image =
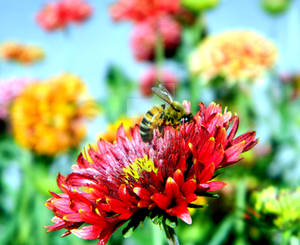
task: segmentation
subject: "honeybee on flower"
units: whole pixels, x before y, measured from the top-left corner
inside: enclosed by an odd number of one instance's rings
[[[142,141],[138,125],[130,129],[130,137],[127,137],[123,127],[118,128],[116,143],[110,143],[100,138],[95,146],[87,148],[85,153],[80,153],[77,160],[77,164],[73,165],[73,172],[66,176],[58,175],[57,180],[61,193],[57,194],[51,192],[52,196],[45,204],[54,213],[53,224],[48,226],[48,232],[63,229],[67,230],[62,236],[73,234],[83,239],[99,239],[98,245],[105,245],[116,229],[129,221],[123,232],[134,230],[147,216],[160,221],[167,234],[172,234],[172,224],[176,223],[178,218],[188,224],[193,223],[188,207],[201,207],[193,203],[200,197],[205,196],[222,188],[226,183],[214,180],[215,171],[235,163],[241,159],[240,154],[251,149],[258,142],[255,138],[255,132],[247,132],[235,138],[239,122],[238,117],[227,111],[223,112],[221,106],[212,102],[208,107],[201,103],[199,111],[194,115],[193,120],[183,124],[176,128],[169,126],[164,127],[164,133],[160,134],[159,130],[155,129],[151,143]]]
[[[153,130],[158,129],[163,133],[163,127],[169,125],[176,127],[183,123],[191,121],[193,119],[193,115],[191,114],[189,109],[186,109],[183,105],[176,101],[174,101],[171,95],[166,88],[162,86],[152,88],[153,92],[168,104],[162,104],[158,106],[154,106],[148,111],[147,111],[142,120],[140,126],[140,134],[143,141],[146,142],[151,141],[153,137]]]

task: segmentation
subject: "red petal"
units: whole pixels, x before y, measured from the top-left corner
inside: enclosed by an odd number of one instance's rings
[[[211,164],[206,165],[204,169],[199,173],[197,177],[198,181],[198,182],[203,183],[204,183],[211,179],[212,178],[215,171],[215,166],[212,162]]]
[[[173,178],[171,177],[170,176],[167,180],[165,188],[165,194],[166,192],[167,196],[172,197],[177,197],[179,193],[179,188],[177,184]]]
[[[98,182],[92,178],[92,176],[83,175],[78,173],[72,173],[68,175],[66,179],[66,183],[68,183],[68,185],[75,186],[86,186],[90,185],[95,184]]]
[[[150,195],[151,195],[149,191],[147,189],[140,187],[134,187],[133,190],[134,193],[140,198],[144,200],[148,200],[150,199]]]
[[[59,173],[57,177],[57,184],[60,189],[64,192],[68,192],[68,189],[66,185],[65,180],[66,178],[62,175]]]
[[[100,236],[99,235],[103,228],[100,226],[94,225],[91,225],[83,227],[80,229],[75,229],[71,230],[72,233],[80,238],[89,240],[96,239]]]
[[[83,221],[79,214],[77,213],[70,213],[72,214],[68,214],[64,215],[63,219],[69,222],[81,222]]]
[[[198,156],[198,161],[205,163],[209,163],[211,162],[207,161],[212,153],[215,147],[215,140],[212,136],[211,138],[209,138],[201,149],[201,150]]]
[[[252,132],[248,132],[241,135],[237,137],[237,138],[233,140],[231,144],[234,145],[243,141],[245,141],[245,145],[246,145],[255,140],[256,132],[254,131],[250,131]]]
[[[239,124],[239,120],[238,116],[234,115],[232,119],[233,121],[231,130],[227,138],[228,142],[230,142],[234,137],[237,131]]]
[[[96,210],[94,211],[99,213],[97,214],[95,213],[91,210],[79,210],[79,214],[80,216],[82,221],[84,221],[89,224],[98,225],[105,225],[104,218],[99,215],[101,215],[98,210],[97,212]]]
[[[215,139],[216,141],[216,145],[217,145],[221,144],[224,148],[226,146],[227,142],[227,133],[225,128],[223,127],[218,127],[218,128]]]
[[[209,192],[213,192],[221,189],[227,184],[221,181],[213,181],[208,183],[207,182],[208,188],[209,189],[205,191]]]
[[[243,141],[239,143],[232,146],[225,150],[225,161],[229,163],[232,162],[236,161],[239,157],[239,156],[243,151],[245,143],[245,141]]]
[[[175,216],[179,218],[183,221],[188,224],[191,224],[192,223],[192,219],[188,210],[187,207],[183,206],[177,206],[177,207],[167,210],[167,211],[170,215]]]
[[[174,179],[178,186],[182,186],[184,183],[184,176],[181,170],[179,169],[177,169],[174,174]]]
[[[196,180],[192,179],[191,179],[187,181],[186,181],[182,187],[182,189],[181,189],[185,197],[186,196],[187,196],[195,191],[196,189],[197,183],[196,185]]]
[[[160,193],[157,193],[153,195],[152,194],[151,198],[157,205],[160,208],[164,210],[166,210],[171,203],[172,199]]]

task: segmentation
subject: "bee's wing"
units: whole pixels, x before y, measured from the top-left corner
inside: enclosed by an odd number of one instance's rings
[[[173,103],[173,99],[171,95],[165,87],[161,86],[157,87],[153,87],[152,90],[155,94],[165,101],[169,104]]]

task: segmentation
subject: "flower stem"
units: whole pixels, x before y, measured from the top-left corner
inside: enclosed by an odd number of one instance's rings
[[[155,49],[155,59],[156,73],[157,83],[161,83],[162,81],[162,68],[164,61],[164,46],[163,37],[160,31],[159,30],[158,23],[157,26],[156,36]]]
[[[174,229],[171,227],[167,225],[165,221],[163,221],[163,226],[166,236],[167,240],[169,245],[179,245],[179,242]]]

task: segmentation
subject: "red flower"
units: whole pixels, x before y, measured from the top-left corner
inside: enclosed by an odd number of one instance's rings
[[[158,78],[157,69],[154,67],[152,67],[146,71],[142,76],[140,80],[140,91],[143,96],[148,97],[152,95],[152,86],[153,88],[158,80]],[[162,72],[161,70],[161,81],[164,86],[170,93],[174,95],[178,82],[178,80],[174,73],[171,72],[167,70],[163,70]]]
[[[37,21],[42,28],[48,31],[52,31],[58,29],[62,29],[72,22],[79,23],[84,21],[89,18],[92,12],[92,9],[90,5],[86,3],[82,0],[59,0],[61,1],[53,2],[48,4],[38,13],[36,17]]]
[[[181,39],[181,28],[178,22],[169,16],[163,16],[159,18],[151,18],[137,24],[134,27],[131,38],[131,47],[133,51],[136,60],[141,61],[153,60],[155,55],[155,47],[157,40],[160,34],[162,39],[166,56],[173,56],[174,52],[180,43]]]
[[[111,7],[110,12],[112,16],[115,21],[126,20],[131,20],[135,22],[143,21],[150,17],[155,17],[168,14],[174,14],[180,11],[180,0],[120,0]]]
[[[234,139],[238,126],[238,117],[233,115],[229,112],[222,113],[221,106],[212,103],[207,107],[200,103],[200,109],[192,122],[182,125],[177,129],[170,127],[165,127],[162,135],[155,129],[152,143],[144,143],[140,138],[138,125],[131,130],[131,141],[126,137],[122,126],[118,131],[117,142],[112,144],[100,139],[96,148],[89,148],[86,153],[80,154],[71,174],[66,176],[58,175],[57,182],[63,194],[50,193],[54,196],[46,202],[46,206],[54,212],[55,216],[52,221],[56,224],[48,226],[49,231],[64,229],[68,230],[63,236],[72,233],[84,239],[100,239],[98,244],[105,244],[113,232],[120,226],[129,220],[143,219],[148,216],[154,217],[158,216],[178,218],[191,225],[192,220],[188,209],[198,197],[220,189],[226,184],[224,182],[214,180],[214,174],[217,169],[225,167],[240,160],[240,154],[252,148],[257,142],[255,138],[255,132],[248,132]]]

